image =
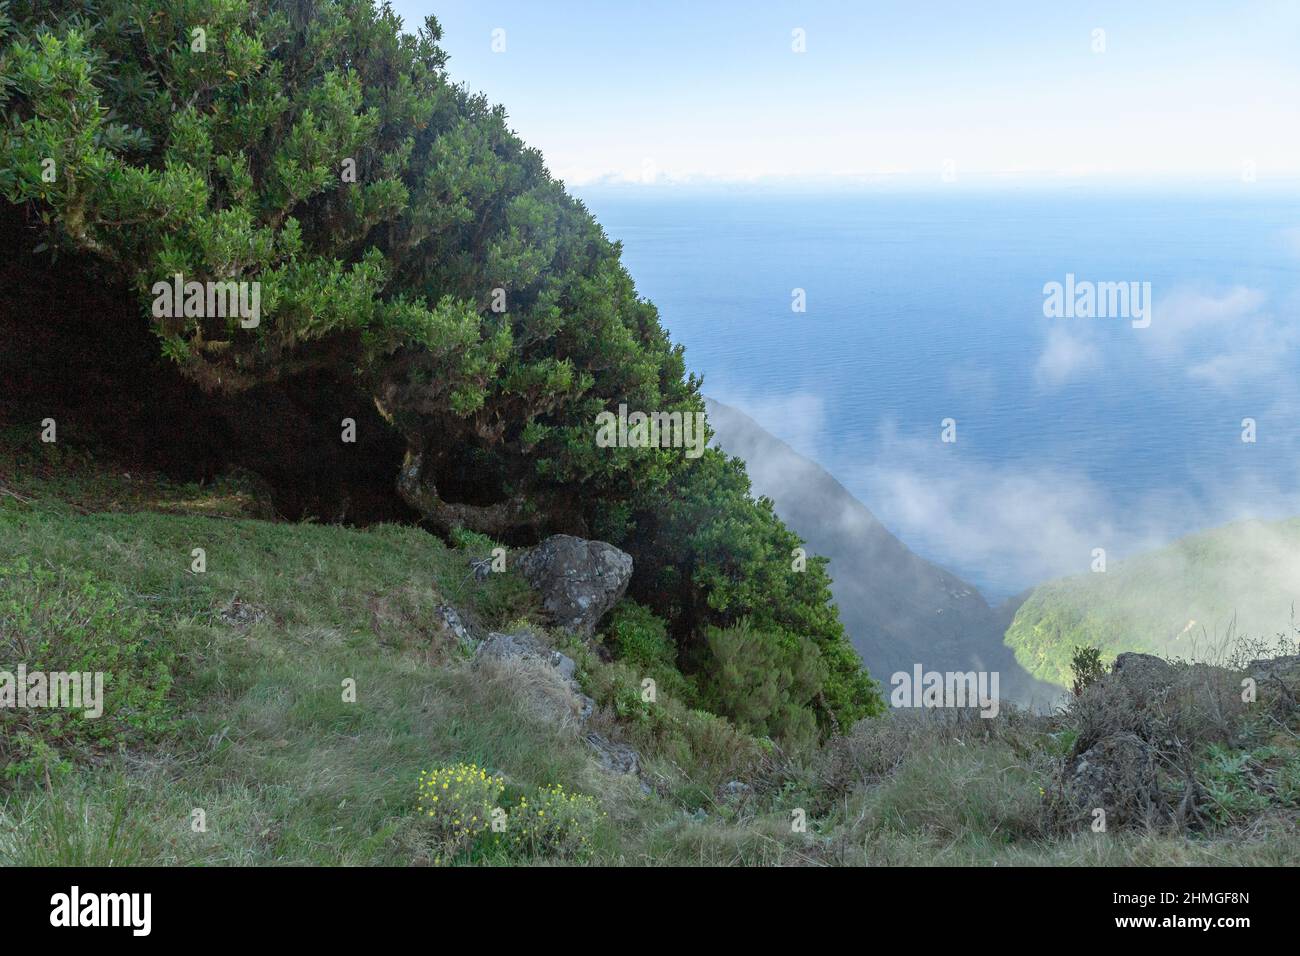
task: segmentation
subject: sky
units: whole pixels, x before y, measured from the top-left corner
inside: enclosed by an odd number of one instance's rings
[[[395,0],[393,6],[412,31],[432,12],[442,24],[451,77],[506,107],[516,132],[544,153],[552,173],[573,187],[622,183],[651,187],[780,182],[792,184],[1076,183],[1281,183],[1300,178],[1300,6],[1295,0],[1158,0],[1074,3],[897,0],[793,2],[705,0]]]

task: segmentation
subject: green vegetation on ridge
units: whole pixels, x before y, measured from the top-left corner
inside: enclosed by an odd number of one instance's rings
[[[1188,536],[1166,547],[1109,565],[1105,572],[1086,573],[1036,587],[1018,611],[1004,639],[1022,665],[1035,676],[1068,687],[1072,654],[1077,646],[1097,647],[1106,661],[1127,650],[1168,657],[1215,662],[1222,659],[1235,634],[1268,635],[1290,632],[1293,609],[1300,598],[1300,518],[1274,522],[1246,521]]]

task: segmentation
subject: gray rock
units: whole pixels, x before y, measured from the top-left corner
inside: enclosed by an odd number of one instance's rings
[[[240,628],[247,628],[263,620],[268,616],[268,612],[262,607],[242,600],[236,594],[227,606],[218,612],[219,619],[224,623],[230,626]]]
[[[722,789],[724,796],[732,798],[741,798],[749,795],[752,791],[752,787],[742,781],[732,780],[725,784]]]
[[[440,628],[458,642],[467,647],[473,647],[476,642],[460,614],[455,608],[449,605],[441,604],[434,611],[435,621]]]
[[[566,655],[549,647],[535,635],[528,631],[521,631],[514,634],[491,632],[476,651],[476,660],[489,659],[505,660],[511,658],[534,659],[544,662],[555,668],[566,681],[575,682],[576,662]]]
[[[1063,780],[1063,793],[1082,818],[1087,818],[1097,807],[1105,811],[1108,828],[1157,823],[1169,819],[1171,809],[1160,793],[1154,749],[1135,734],[1124,732],[1104,737],[1066,764]]]
[[[1112,674],[1118,676],[1121,682],[1136,687],[1146,687],[1166,685],[1172,682],[1175,676],[1175,670],[1169,662],[1159,657],[1147,654],[1129,652],[1118,655],[1112,668]]]
[[[641,757],[636,750],[626,745],[613,742],[597,733],[588,733],[585,740],[595,753],[602,767],[611,772],[621,774],[639,774]]]
[[[536,636],[527,631],[522,631],[516,634],[510,634],[495,632],[490,633],[476,651],[476,660],[494,659],[504,660],[516,657],[529,658],[542,658],[549,655],[550,649],[545,647]]]
[[[541,594],[543,607],[555,624],[585,638],[591,636],[598,622],[624,594],[631,576],[633,564],[631,556],[609,544],[566,535],[554,535],[523,554],[516,565],[530,585]]]
[[[576,662],[567,656],[557,651],[551,651],[549,659],[549,663],[556,668],[560,675],[567,680],[574,680],[576,673]]]
[[[1284,679],[1291,679],[1300,678],[1300,655],[1290,655],[1271,658],[1264,658],[1252,660],[1248,668],[1252,676],[1258,681],[1275,678]]]
[[[499,660],[516,659],[537,661],[553,668],[571,695],[572,711],[577,713],[579,720],[585,722],[595,710],[595,701],[581,692],[581,687],[576,678],[577,663],[566,655],[549,647],[535,635],[526,630],[513,634],[491,633],[478,648],[475,655],[475,664],[488,659]]]
[[[1268,659],[1258,659],[1251,662],[1248,670],[1250,675],[1258,684],[1259,701],[1267,705],[1280,708],[1283,714],[1290,714],[1294,709],[1300,696],[1300,655],[1289,655]]]

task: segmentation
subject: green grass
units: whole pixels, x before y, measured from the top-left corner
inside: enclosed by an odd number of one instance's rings
[[[963,728],[893,718],[870,720],[832,746],[786,752],[676,698],[665,680],[653,705],[640,700],[643,672],[662,663],[656,644],[639,659],[606,663],[573,639],[558,638],[601,708],[587,728],[629,743],[642,753],[644,782],[601,771],[578,728],[545,719],[519,686],[475,668],[434,621],[437,604],[452,603],[484,631],[529,622],[538,614],[534,595],[511,573],[476,580],[467,567],[482,541],[454,550],[417,527],[353,528],[254,520],[265,508],[254,494],[140,478],[71,454],[48,481],[0,440],[0,569],[0,620],[11,656],[36,634],[59,637],[65,654],[94,660],[107,645],[137,648],[121,680],[154,693],[112,715],[120,734],[86,734],[31,724],[21,769],[0,782],[0,865],[316,865],[432,864],[441,854],[416,806],[420,772],[465,761],[502,775],[511,808],[555,785],[596,800],[584,817],[580,857],[482,840],[450,862],[504,865],[571,862],[672,865],[1296,863],[1300,858],[1294,822],[1255,813],[1256,790],[1287,794],[1297,788],[1294,754],[1266,735],[1252,741],[1247,771],[1230,752],[1206,754],[1206,779],[1221,788],[1224,812],[1213,834],[1050,834],[1042,826],[1043,793],[1074,732],[1058,722],[1005,717]],[[206,550],[206,572],[191,571],[193,548]],[[733,779],[748,784],[748,793],[729,797],[723,786]],[[355,681],[357,701],[343,701],[343,681]],[[6,746],[17,738],[11,722],[0,726]],[[799,810],[808,823],[803,833],[791,829]]]

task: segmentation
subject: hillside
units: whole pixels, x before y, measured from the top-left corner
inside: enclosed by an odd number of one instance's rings
[[[1187,536],[1166,547],[1109,565],[1105,573],[1086,573],[1035,587],[1018,610],[1005,638],[1021,664],[1037,677],[1068,685],[1071,650],[1079,645],[1100,647],[1106,660],[1124,651],[1138,651],[1191,660],[1221,661],[1239,636],[1267,640],[1293,631],[1293,609],[1300,598],[1300,518],[1274,522],[1246,521]]]
[[[213,5],[203,30],[220,40],[213,54],[177,43],[181,24],[143,0],[53,0],[0,11],[0,301],[25,307],[0,309],[0,424],[42,423],[46,441],[104,450],[182,479],[207,481],[238,470],[258,476],[278,517],[353,524],[414,523],[448,541],[467,535],[524,548],[558,534],[611,544],[632,561],[628,593],[665,633],[672,671],[697,688],[709,709],[771,736],[830,733],[884,707],[876,685],[843,635],[821,559],[794,573],[787,557],[800,540],[752,495],[743,462],[699,446],[706,427],[698,381],[621,261],[621,248],[507,123],[507,114],[449,74],[437,18],[406,26],[389,6],[354,0]],[[670,423],[672,435],[637,427],[605,442],[601,418],[623,408]]]
[[[733,412],[716,406],[724,445],[756,463],[692,442],[707,431],[701,383],[624,266],[620,247],[509,126],[507,113],[450,75],[436,17],[407,30],[389,5],[360,0],[200,3],[204,27],[146,0],[18,0],[0,13],[0,561],[0,864],[367,865],[1098,863],[1292,862],[1300,857],[1294,814],[1300,803],[1300,668],[1287,642],[1273,660],[1197,669],[1143,657],[1094,674],[1066,707],[1049,713],[948,703],[891,712],[861,657],[889,669],[950,667],[1004,672],[1004,694],[1025,685],[998,639],[1005,619],[964,582],[912,553],[829,476]],[[612,440],[601,419],[628,406],[641,421]],[[1114,829],[1094,834],[1086,818],[1097,807],[1114,811]],[[1248,674],[1265,686],[1249,707],[1237,689]]]
[[[723,719],[683,705],[666,685],[652,705],[639,699],[640,673],[539,622],[536,595],[514,574],[474,575],[475,549],[450,548],[418,528],[388,524],[364,528],[263,520],[267,503],[257,482],[231,475],[208,484],[175,482],[134,465],[34,442],[26,428],[0,432],[0,651],[6,661],[52,666],[116,650],[104,714],[99,723],[0,710],[0,865],[397,865],[598,863],[612,865],[1295,864],[1300,858],[1293,813],[1300,804],[1300,750],[1277,727],[1234,716],[1235,750],[1219,747],[1222,729],[1197,711],[1179,716],[1197,749],[1181,755],[1203,783],[1201,822],[1145,830],[1116,809],[1114,832],[1092,833],[1061,808],[1071,791],[1072,754],[1126,712],[1107,702],[1039,718],[1008,708],[986,721],[951,711],[870,718],[826,744],[783,747],[743,733]],[[595,712],[583,720],[553,707],[557,686],[547,666],[481,667],[473,647],[496,629],[536,635],[571,657]],[[507,808],[506,835],[457,836],[420,801],[422,779],[468,788],[479,773],[492,782],[459,806]],[[592,734],[638,756],[633,772],[612,771],[588,742]],[[563,822],[545,833],[515,829],[531,805],[552,808]],[[457,638],[440,609],[454,605],[470,635]],[[206,570],[191,570],[195,547],[206,549]],[[355,680],[355,700],[340,691]]]
[[[1044,705],[1058,697],[1058,690],[1029,676],[1001,641],[1009,620],[1007,608],[990,608],[974,586],[911,551],[844,487],[816,463],[798,454],[744,413],[713,400],[707,400],[708,415],[719,447],[746,460],[755,493],[770,497],[780,518],[807,542],[810,551],[828,557],[833,594],[849,636],[871,673],[883,681],[896,671],[910,672],[916,663],[937,671],[998,671],[1004,697]]]

